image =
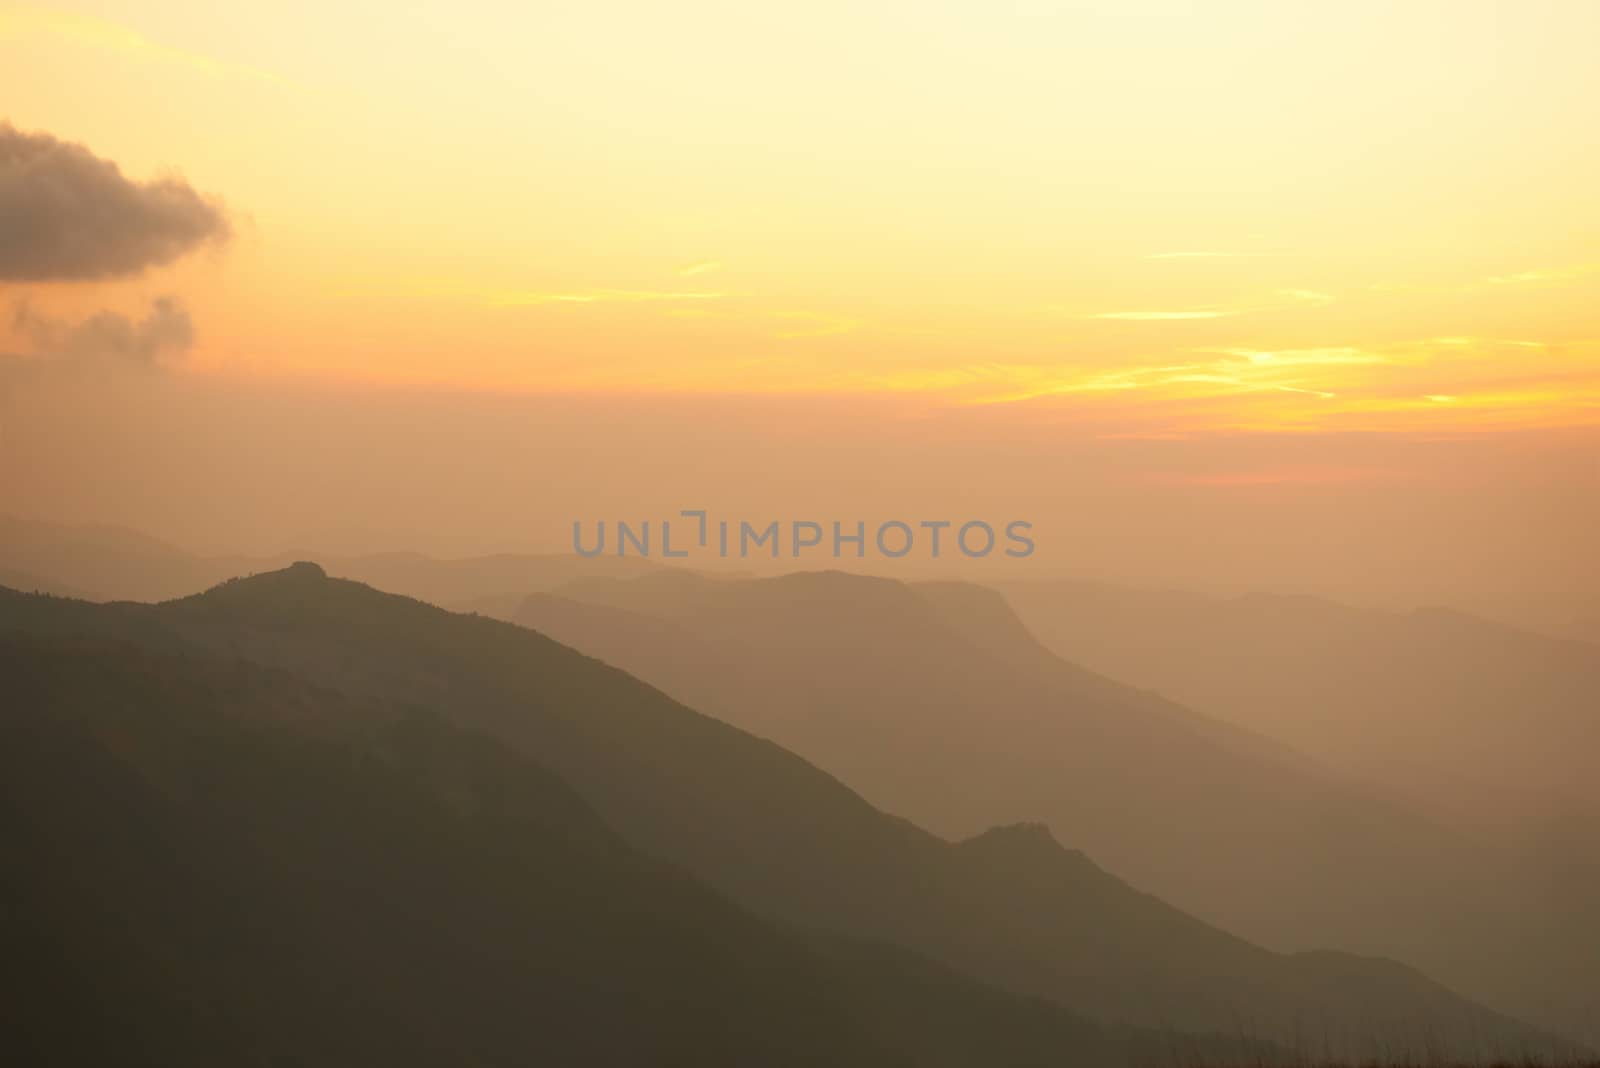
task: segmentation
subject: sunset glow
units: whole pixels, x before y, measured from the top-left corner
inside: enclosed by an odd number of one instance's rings
[[[80,321],[105,309],[138,322],[158,296],[178,299],[193,324],[193,344],[160,358],[171,377],[218,389],[321,388],[650,403],[661,413],[706,397],[792,404],[794,434],[881,441],[890,426],[936,426],[944,447],[1014,439],[1038,463],[1099,448],[1125,487],[1328,485],[1280,478],[1283,440],[1318,440],[1310,471],[1357,469],[1342,441],[1397,454],[1426,446],[1428,471],[1472,469],[1486,493],[1541,434],[1567,497],[1591,490],[1600,410],[1600,145],[1600,70],[1592,60],[1600,12],[1593,3],[1327,4],[1113,2],[720,4],[284,4],[251,10],[202,2],[0,6],[0,93],[13,126],[82,145],[138,182],[174,172],[226,210],[232,239],[120,280],[14,282],[3,293],[36,323]],[[1126,442],[1187,440],[1231,457],[1220,469],[1183,473]],[[22,362],[49,357],[43,334],[8,314],[0,348]],[[780,424],[757,419],[718,455],[744,454]]]

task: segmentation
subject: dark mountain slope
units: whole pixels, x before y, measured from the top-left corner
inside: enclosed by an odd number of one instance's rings
[[[0,636],[0,678],[10,699],[0,720],[0,829],[8,849],[0,939],[9,1000],[0,1049],[9,1063],[395,1065],[572,1063],[949,1065],[1117,1063],[1159,1051],[1161,1039],[1106,1031],[1046,1004],[997,992],[896,950],[781,930],[726,902],[686,875],[632,851],[563,783],[493,740],[449,726],[431,714],[341,697],[247,663],[149,651],[96,638],[25,638]]]
[[[1454,997],[1415,973],[1353,958],[1274,955],[1196,921],[1122,884],[1077,854],[1044,842],[1027,853],[1048,858],[1046,887],[969,848],[952,845],[878,812],[830,777],[772,744],[680,706],[643,683],[529,631],[487,619],[457,615],[324,576],[316,567],[302,566],[224,585],[202,596],[162,606],[94,606],[36,597],[0,597],[0,623],[42,633],[109,632],[147,644],[190,642],[285,669],[353,694],[447,709],[452,722],[500,737],[570,782],[629,842],[686,868],[736,899],[766,914],[849,935],[886,938],[992,982],[1114,1019],[1194,1030],[1232,1031],[1249,1019],[1253,1033],[1288,1037],[1307,1026],[1354,1046],[1381,1034],[1388,1049],[1454,1047],[1470,1053],[1546,1041],[1535,1032]]]

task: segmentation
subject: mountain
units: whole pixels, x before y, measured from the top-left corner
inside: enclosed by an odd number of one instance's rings
[[[643,558],[620,558],[612,556],[585,558],[569,554],[502,554],[444,560],[415,553],[382,553],[328,558],[326,566],[331,573],[439,605],[460,607],[500,595],[509,590],[547,590],[582,577],[595,576],[629,578],[660,570],[663,566]]]
[[[47,592],[75,590],[92,599],[160,600],[202,589],[240,571],[225,563],[215,565],[159,540],[125,528],[104,525],[74,526],[0,516],[0,568],[32,577],[25,585]]]
[[[1554,636],[1596,644],[1600,644],[1600,616],[1581,616],[1551,631]]]
[[[1435,596],[1405,607],[1436,605],[1527,631],[1561,639],[1600,642],[1600,592],[1586,592],[1582,585],[1574,585],[1566,589],[1555,591],[1490,594],[1482,593],[1476,596]],[[1083,587],[1084,583],[1067,583],[1069,587]]]
[[[1600,778],[1593,774],[1592,755],[1600,746],[1600,657],[1591,645],[1549,637],[1447,609],[1392,612],[1355,608],[1314,597],[1258,595],[1229,598],[1071,583],[1013,583],[1004,588],[1009,601],[1045,644],[1081,663],[1295,746],[1318,759],[1402,793],[1473,825],[1527,834],[1540,821],[1579,808],[1600,817]]]
[[[1166,1038],[1098,1026],[1042,1001],[1006,994],[889,947],[797,931],[753,916],[671,866],[633,851],[563,781],[491,738],[453,726],[432,710],[347,697],[238,659],[144,649],[108,638],[23,635],[0,635],[0,675],[10,699],[0,715],[0,828],[8,847],[0,959],[10,993],[0,1051],[10,1063],[396,1065],[572,1063],[653,1064],[1030,1065],[1125,1062],[1159,1055]],[[1241,1043],[1192,1039],[1194,1050],[1237,1053]]]
[[[640,851],[676,865],[759,915],[844,937],[881,939],[1014,993],[1043,998],[1107,1021],[1197,1032],[1245,1033],[1288,1042],[1314,1033],[1322,1053],[1453,1051],[1476,1059],[1491,1050],[1565,1049],[1557,1040],[1461,999],[1407,967],[1336,953],[1277,954],[1249,944],[1130,888],[1035,825],[992,830],[955,845],[875,809],[837,780],[776,745],[691,710],[632,677],[526,629],[481,617],[459,615],[324,575],[315,565],[299,565],[165,605],[90,605],[48,597],[0,596],[0,625],[42,639],[118,640],[155,652],[192,650],[285,673],[358,702],[405,703],[436,710],[453,727],[486,733],[571,784],[604,822]]]
[[[1600,1041],[1600,922],[1593,903],[1600,898],[1600,779],[1593,774],[1593,753],[1600,748],[1600,657],[1575,626],[1564,639],[1446,608],[1401,612],[1358,608],[1316,597],[1257,594],[1233,597],[1066,582],[1007,583],[1005,593],[1029,627],[1054,649],[1093,667],[1282,741],[1493,844],[1494,866],[1521,881],[1522,913],[1541,928],[1528,937],[1546,963],[1545,975],[1520,977],[1520,1010]]]
[[[53,579],[41,577],[24,571],[0,567],[0,587],[27,592],[43,593],[80,599],[95,599],[81,590]]]
[[[282,569],[304,553],[282,553],[263,557],[197,555],[139,532],[115,526],[79,526],[44,522],[0,515],[0,585],[98,600],[164,601],[196,593],[234,576]],[[594,557],[554,554],[502,554],[445,560],[410,551],[322,557],[331,572],[439,604],[464,607],[512,591],[525,592],[548,589],[584,576],[631,577],[661,569],[661,565],[642,558]]]
[[[587,579],[527,600],[512,618],[636,674],[695,707],[773,740],[839,776],[875,804],[946,835],[967,836],[991,824],[1036,820],[1132,882],[1195,915],[1276,949],[1330,947],[1413,962],[1459,989],[1547,1024],[1590,1034],[1599,979],[1581,952],[1595,925],[1551,902],[1572,891],[1517,868],[1516,858],[1269,738],[1067,662],[1039,643],[995,591],[958,583],[910,584],[827,571],[733,582],[667,573],[626,581]]]

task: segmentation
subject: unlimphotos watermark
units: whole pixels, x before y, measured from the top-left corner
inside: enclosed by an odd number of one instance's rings
[[[1032,523],[1018,519],[998,524],[976,519],[957,523],[950,520],[885,520],[870,526],[866,520],[821,522],[810,520],[770,520],[759,524],[746,520],[710,519],[705,509],[682,510],[676,519],[596,521],[586,533],[584,521],[573,521],[573,550],[581,556],[592,557],[611,551],[614,555],[682,559],[696,554],[746,558],[765,554],[773,558],[829,555],[833,558],[878,556],[893,559],[915,556],[936,559],[945,554],[977,559],[997,554],[1019,559],[1033,555]]]

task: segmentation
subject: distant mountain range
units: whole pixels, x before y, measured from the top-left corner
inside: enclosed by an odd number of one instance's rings
[[[1003,590],[1029,629],[1053,650],[1080,663],[1295,746],[1321,761],[1385,785],[1469,823],[1526,833],[1541,818],[1583,807],[1600,817],[1600,776],[1594,775],[1593,754],[1600,749],[1600,651],[1578,639],[1564,641],[1447,609],[1394,612],[1360,609],[1313,597],[1262,594],[1225,598],[1172,591],[1147,591],[1080,583],[1008,583]]]
[[[1084,583],[1030,582],[1005,584],[1004,591],[1030,629],[1061,655],[1299,748],[1325,764],[1359,778],[1369,789],[1423,809],[1491,846],[1494,866],[1521,879],[1524,915],[1543,920],[1546,975],[1509,991],[1526,1011],[1600,1042],[1600,909],[1600,778],[1593,767],[1600,748],[1600,654],[1577,622],[1546,635],[1449,609],[1392,612],[1358,608],[1315,597],[1262,594],[1225,597]]]
[[[261,1057],[414,1062],[465,1027],[483,1040],[466,1060],[497,1063],[543,1015],[558,1016],[552,1047],[626,1062],[647,1041],[686,1063],[765,1061],[777,1042],[796,1060],[835,1063],[1080,1063],[1150,1045],[1132,1026],[1269,1039],[1333,1056],[1570,1052],[1561,1041],[1462,999],[1404,966],[1337,953],[1273,954],[1190,917],[1112,877],[1036,824],[1001,827],[953,844],[875,809],[835,779],[772,743],[691,710],[627,675],[521,627],[431,607],[297,565],[163,605],[97,604],[26,594],[0,595],[9,708],[7,822],[28,848],[23,914],[55,917],[7,932],[44,978],[30,1016],[48,1034],[55,991],[88,981],[114,1020],[149,1009],[151,1048],[200,1057],[254,1038]],[[39,942],[81,915],[82,933],[64,959]],[[839,642],[882,620],[825,613]],[[1195,744],[1235,752],[1235,732],[1208,725]],[[158,1021],[203,1020],[175,1037]],[[282,1023],[282,1035],[262,1040],[262,1020]],[[708,1024],[706,1008],[720,1003],[728,1019]],[[811,616],[779,634],[798,641]],[[1091,691],[1115,684],[1073,673]],[[109,979],[84,979],[103,958]],[[439,999],[437,1022],[416,1011]],[[874,593],[905,608],[899,591]]]
[[[1547,1024],[1585,1033],[1595,1018],[1597,923],[1568,896],[1586,881],[1551,881],[1518,865],[1519,853],[1451,825],[1280,742],[1067,662],[1038,643],[998,593],[959,583],[906,584],[839,573],[808,573],[763,580],[722,580],[665,572],[629,580],[587,578],[527,599],[510,617],[635,674],[688,703],[781,744],[842,778],[875,804],[944,834],[961,837],[996,823],[1036,820],[1132,882],[1215,924],[1276,948],[1332,947],[1412,961],[1468,992]]]
[[[0,515],[0,585],[19,590],[47,592],[97,601],[127,600],[157,602],[190,595],[233,577],[281,569],[308,553],[286,552],[263,556],[193,554],[147,535],[121,527],[62,525]],[[409,551],[345,556],[318,554],[318,558],[334,573],[431,602],[451,606],[551,588],[578,577],[594,575],[625,577],[661,570],[661,565],[645,558],[605,556],[590,558],[557,554],[502,554],[444,560]]]

